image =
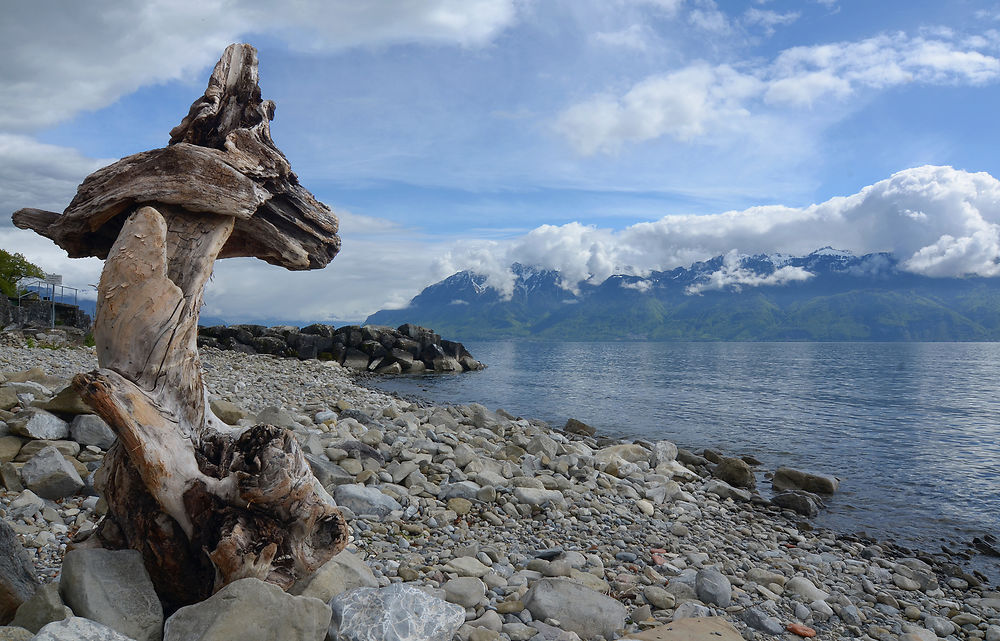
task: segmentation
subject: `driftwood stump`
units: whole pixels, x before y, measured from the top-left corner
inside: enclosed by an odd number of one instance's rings
[[[74,387],[119,436],[98,473],[98,485],[110,507],[96,534],[102,546],[140,549],[158,593],[169,610],[204,599],[230,581],[253,576],[288,589],[296,579],[307,576],[346,546],[348,530],[342,517],[312,472],[290,432],[266,424],[243,430],[224,425],[209,409],[196,343],[198,319],[205,286],[217,257],[253,256],[290,269],[323,268],[339,251],[336,216],[303,188],[269,135],[275,104],[260,99],[255,48],[232,44],[214,69],[206,91],[171,135],[170,146],[127,157],[88,176],[63,214],[25,208],[13,214],[14,223],[52,239],[73,257],[96,256],[107,259],[100,281],[94,334],[100,369],[74,378]]]

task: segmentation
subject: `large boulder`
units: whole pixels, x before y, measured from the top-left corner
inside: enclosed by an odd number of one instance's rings
[[[725,482],[734,487],[749,489],[754,489],[756,486],[756,479],[752,469],[744,460],[737,458],[724,458],[717,465],[711,474],[717,478]]]
[[[161,641],[163,622],[162,607],[143,563],[141,552],[134,550],[114,550],[96,549],[75,549],[68,552],[64,558],[59,590],[64,602],[78,615],[103,624],[138,641]]]
[[[667,463],[676,460],[678,452],[678,448],[672,441],[662,440],[654,443],[653,455],[650,464],[654,468],[662,463]]]
[[[833,476],[809,473],[786,467],[778,467],[772,479],[772,485],[775,491],[800,490],[822,494],[832,494],[836,492],[839,486],[839,480]]]
[[[583,422],[573,418],[567,419],[567,421],[563,429],[564,432],[589,436],[593,436],[596,432],[595,428]]]
[[[343,641],[450,641],[465,621],[465,609],[430,595],[422,590],[404,583],[397,583],[383,588],[360,588],[348,591],[334,598],[330,603],[333,613],[328,639]]]
[[[817,516],[820,508],[823,504],[819,497],[814,494],[803,491],[790,490],[779,493],[772,497],[771,503],[777,506],[791,510],[801,515],[808,517],[812,517]]]
[[[91,414],[80,414],[73,418],[70,428],[72,439],[83,446],[96,446],[105,451],[109,449],[116,439],[116,435],[101,417]]]
[[[615,638],[625,625],[626,609],[621,603],[603,594],[566,579],[544,578],[535,582],[522,599],[525,606],[536,620],[542,621],[548,618],[558,619],[564,629],[577,633],[581,637],[586,639],[599,635],[607,639]]]
[[[54,500],[75,494],[84,484],[76,469],[55,446],[46,446],[25,463],[21,471],[21,476],[25,486],[41,497]]]
[[[0,626],[10,622],[19,607],[31,597],[40,586],[30,556],[22,547],[13,529],[5,520],[0,519]]]
[[[167,619],[163,634],[164,641],[322,641],[327,632],[331,616],[331,608],[317,598],[287,594],[276,586],[253,578],[248,578],[232,582],[207,600],[180,609]]]
[[[375,488],[357,484],[338,485],[334,491],[334,497],[338,505],[346,507],[357,515],[372,515],[381,520],[385,518],[394,511],[402,510],[402,506],[394,499]]]
[[[17,414],[15,418],[8,421],[8,425],[12,432],[33,439],[61,440],[69,436],[70,430],[67,422],[44,410],[37,408],[28,408]]]
[[[606,447],[595,452],[594,457],[596,462],[606,464],[622,460],[630,463],[649,462],[653,452],[638,444],[620,444]]]
[[[42,628],[36,636],[32,637],[30,641],[135,641],[135,640],[103,624],[81,617],[72,617],[48,624]]]
[[[318,598],[325,603],[334,597],[348,590],[361,587],[378,587],[378,582],[371,570],[360,557],[344,550],[322,566],[312,576],[298,582],[289,590],[290,594]]]

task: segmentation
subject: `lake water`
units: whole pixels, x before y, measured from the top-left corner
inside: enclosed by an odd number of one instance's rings
[[[542,343],[506,341],[465,343],[473,356],[489,365],[485,371],[460,374],[386,378],[374,383],[379,388],[443,403],[477,402],[561,427],[569,416],[584,421],[608,436],[651,440],[668,439],[691,450],[708,447],[729,455],[754,454],[771,470],[782,464],[841,477],[841,489],[814,524],[846,532],[862,531],[905,545],[933,551],[989,533],[1000,537],[1000,343]],[[995,560],[980,556],[975,563],[996,581],[1000,573]]]

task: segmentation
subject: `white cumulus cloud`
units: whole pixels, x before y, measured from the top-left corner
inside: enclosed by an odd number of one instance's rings
[[[971,39],[958,40],[954,34],[939,33],[932,37],[892,33],[859,41],[795,47],[782,51],[770,63],[736,67],[699,61],[642,79],[621,95],[610,93],[596,95],[566,108],[555,121],[555,128],[580,154],[616,153],[625,145],[666,137],[689,143],[731,131],[750,132],[756,127],[757,119],[779,109],[807,109],[833,101],[842,101],[864,90],[880,90],[908,83],[936,85],[979,85],[996,81],[1000,75],[1000,59],[990,54],[993,40],[984,38],[978,48]],[[762,24],[791,18],[791,14],[770,14],[753,8],[747,13]]]

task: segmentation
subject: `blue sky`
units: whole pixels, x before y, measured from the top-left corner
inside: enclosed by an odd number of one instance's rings
[[[11,7],[0,29],[0,84],[0,206],[7,214],[25,205],[62,211],[87,173],[123,156],[160,146],[203,89],[212,66],[228,42],[245,41],[259,48],[261,91],[278,105],[271,132],[305,186],[341,215],[343,251],[326,270],[289,274],[252,260],[222,260],[207,293],[205,313],[239,318],[274,317],[275,306],[303,319],[358,319],[384,306],[400,306],[424,286],[461,268],[480,268],[500,286],[513,259],[560,269],[577,280],[669,267],[727,252],[804,251],[835,243],[855,251],[897,251],[911,269],[937,275],[994,274],[1000,249],[999,131],[993,114],[1000,101],[1000,4],[980,1],[918,2],[643,0],[546,0],[302,1],[282,7],[256,0],[202,0],[161,2],[23,3]],[[96,282],[100,261],[71,261],[50,243],[6,224],[0,225],[0,243],[83,285]]]

